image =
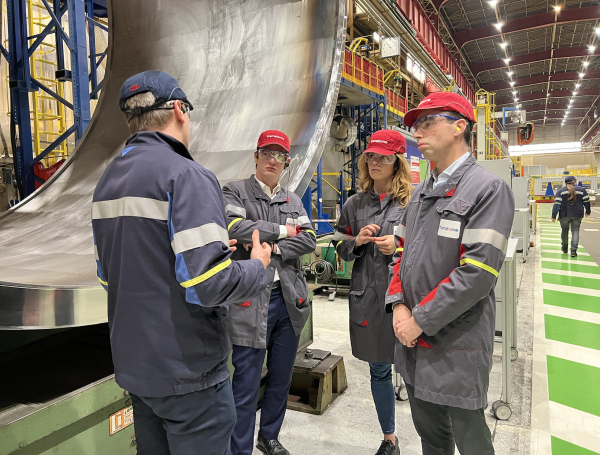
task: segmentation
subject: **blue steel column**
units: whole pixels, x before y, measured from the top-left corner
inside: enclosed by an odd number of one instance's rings
[[[26,9],[25,0],[7,0],[7,14],[9,45],[9,73],[11,101],[11,120],[18,131],[18,138],[15,149],[16,165],[15,173],[23,184],[21,198],[25,197],[35,191],[35,184],[33,169],[29,167],[33,159],[33,150],[29,98],[29,91],[36,91],[32,88],[28,52]]]
[[[88,24],[89,53],[90,76],[89,80],[91,83],[91,99],[98,99],[98,94],[96,90],[97,84],[97,71],[96,56],[95,33],[95,27],[91,20]],[[90,18],[94,18],[94,0],[87,0],[87,14]]]
[[[82,137],[91,119],[91,113],[89,93],[89,84],[86,35],[86,21],[84,0],[68,0],[68,14],[70,38],[73,44],[73,50],[71,53],[71,63],[73,94],[73,100],[75,123],[77,124],[76,135],[76,142]]]

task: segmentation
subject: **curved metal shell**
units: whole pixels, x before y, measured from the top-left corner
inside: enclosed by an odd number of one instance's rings
[[[102,95],[93,119],[73,156],[39,191],[0,218],[0,328],[9,329],[64,327],[106,322],[106,295],[96,280],[90,209],[93,190],[108,163],[121,149],[129,133],[117,103],[120,86],[126,78],[140,71],[155,69],[166,71],[176,77],[193,104],[190,151],[198,162],[215,172],[221,183],[248,177],[254,170],[253,152],[260,132],[266,129],[279,129],[287,133],[292,143],[292,163],[284,182],[301,196],[310,181],[321,154],[337,99],[345,34],[345,0],[134,0],[109,2],[109,57]]]

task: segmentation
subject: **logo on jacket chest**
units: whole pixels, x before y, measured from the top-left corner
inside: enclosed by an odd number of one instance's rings
[[[438,231],[438,236],[448,237],[449,238],[458,239],[460,235],[460,231],[461,225],[460,221],[456,221],[441,219]]]

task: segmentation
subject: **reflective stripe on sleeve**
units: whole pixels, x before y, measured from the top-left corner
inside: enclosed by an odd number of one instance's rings
[[[465,229],[462,238],[462,244],[483,243],[490,244],[504,253],[507,247],[507,239],[500,233],[492,229]]]
[[[228,228],[229,231],[231,228],[234,224],[243,220],[243,218],[237,218],[233,220],[229,223]]]
[[[227,259],[227,260],[220,264],[214,267],[203,274],[197,277],[182,283],[181,282],[181,286],[185,288],[191,287],[203,282],[215,275],[226,268],[232,263],[231,259]]]
[[[403,252],[404,249],[400,247],[396,249],[396,252]]]
[[[406,226],[402,225],[399,225],[394,227],[394,235],[403,238],[405,238],[406,234]]]
[[[556,199],[555,197],[555,202],[558,201],[562,201],[562,198],[557,197]]]
[[[246,209],[242,207],[236,206],[231,204],[227,204],[225,208],[226,212],[230,212],[238,215],[244,218],[246,217]]]
[[[317,236],[315,232],[315,231],[308,229],[305,231],[310,233],[316,238]]]
[[[190,250],[204,246],[210,243],[219,241],[228,246],[229,242],[229,237],[227,231],[216,223],[209,223],[199,227],[175,233],[171,245],[175,254],[179,254]]]
[[[499,273],[498,271],[497,271],[493,268],[485,264],[470,258],[464,258],[460,260],[460,265],[470,264],[482,269],[492,274],[496,277],[498,277]]]
[[[310,218],[307,216],[299,216],[298,219],[298,223],[301,225],[306,224],[310,224],[311,222]]]
[[[583,195],[583,192],[579,191],[575,191],[576,194]]]
[[[353,236],[341,233],[342,232],[336,231],[335,232],[332,240],[335,241],[339,241],[348,240],[353,238]]]
[[[104,282],[100,277],[97,277],[100,283],[104,286],[108,286],[108,284],[105,280]]]
[[[136,217],[152,219],[163,221],[168,221],[169,202],[149,198],[133,197],[125,197],[119,199],[95,202],[92,205],[92,219],[107,219],[121,217]]]

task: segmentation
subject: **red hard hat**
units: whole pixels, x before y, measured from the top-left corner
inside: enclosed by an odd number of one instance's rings
[[[279,131],[275,130],[268,130],[261,133],[261,134],[258,140],[257,148],[261,148],[270,145],[279,145],[285,149],[289,154],[290,150],[290,145],[289,138],[283,133]]]
[[[472,105],[467,99],[457,93],[449,92],[434,92],[423,99],[420,103],[417,108],[409,110],[404,117],[404,123],[408,128],[411,128],[420,112],[427,110],[435,110],[454,111],[462,115],[469,120],[473,122],[476,122]]]
[[[367,149],[362,153],[376,153],[384,155],[392,155],[406,152],[406,141],[404,137],[400,132],[393,130],[379,130],[372,134]]]

